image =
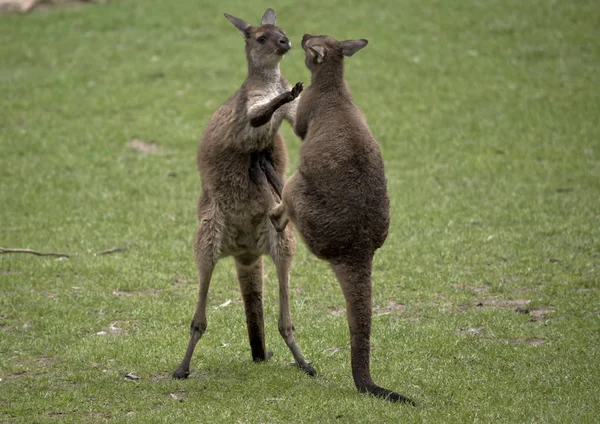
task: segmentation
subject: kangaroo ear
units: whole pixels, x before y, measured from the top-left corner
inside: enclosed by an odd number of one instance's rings
[[[365,39],[358,40],[347,40],[340,43],[342,47],[342,51],[343,55],[349,57],[353,55],[358,51],[366,46],[369,42]]]
[[[243,36],[246,36],[246,31],[252,26],[243,20],[239,18],[237,18],[226,13],[224,13],[224,16],[241,32]]]
[[[276,15],[273,9],[270,8],[265,11],[261,21],[261,25],[269,24],[275,26],[276,24]]]
[[[316,58],[316,62],[318,63],[322,63],[325,54],[325,50],[323,46],[319,45],[314,45],[309,47],[308,46],[308,50],[313,57],[314,58]]]

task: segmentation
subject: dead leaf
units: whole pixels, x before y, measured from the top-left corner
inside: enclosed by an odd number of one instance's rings
[[[329,348],[324,349],[324,352],[328,352],[328,355],[326,356],[330,357],[334,355],[340,351],[341,349],[338,347],[334,346]]]
[[[134,373],[127,373],[129,374],[125,374],[125,378],[129,380],[141,380],[141,377],[138,376]]]
[[[128,144],[129,148],[138,152],[146,154],[153,154],[158,151],[158,147],[155,141],[146,141],[133,138]]]
[[[345,308],[337,306],[335,307],[330,307],[328,313],[333,316],[342,316],[345,312]]]
[[[402,312],[406,309],[405,305],[396,303],[394,300],[390,300],[386,306],[375,305],[373,309],[374,315],[377,316],[389,315],[393,312]]]
[[[117,327],[116,326],[116,322],[114,322],[110,324],[109,331],[112,334],[118,335],[124,332],[124,329]]]
[[[120,328],[116,326],[117,322],[112,322],[109,327],[108,331],[100,331],[95,334],[98,335],[103,336],[110,335],[119,335],[125,332],[126,330],[122,328]]]
[[[17,270],[4,270],[0,272],[1,275],[16,275],[23,274],[23,271]]]
[[[545,342],[545,340],[540,338],[516,338],[518,339],[514,339],[508,340],[509,343],[514,344],[528,344],[534,346],[538,346]]]
[[[228,300],[221,304],[216,307],[215,308],[215,309],[219,309],[223,308],[227,306],[232,303],[231,299],[228,299]]]
[[[460,331],[465,334],[474,336],[475,335],[479,335],[484,333],[485,332],[485,328],[481,327],[468,327],[466,328],[461,328]]]

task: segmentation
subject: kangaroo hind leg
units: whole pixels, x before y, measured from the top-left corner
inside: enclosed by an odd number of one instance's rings
[[[190,364],[195,348],[207,328],[206,308],[208,291],[212,274],[215,266],[218,260],[218,254],[220,242],[219,239],[220,232],[217,220],[213,218],[209,218],[201,219],[199,227],[196,232],[195,242],[194,246],[196,262],[199,275],[199,292],[197,304],[190,328],[190,337],[184,357],[178,368],[172,375],[175,378],[183,379],[188,377]]]
[[[244,303],[249,341],[253,360],[258,362],[268,360],[271,356],[273,352],[267,352],[265,348],[263,305],[263,257],[247,254],[235,256],[235,261],[238,279],[241,292]]]
[[[402,395],[379,386],[373,382],[370,372],[370,338],[372,311],[371,306],[371,277],[372,257],[364,260],[353,260],[348,263],[337,263],[331,265],[340,284],[346,301],[346,308],[351,340],[351,364],[353,379],[358,390],[362,393],[369,393],[375,396],[394,402],[404,402],[416,406],[413,401]]]
[[[295,249],[295,241],[292,228],[290,227],[283,232],[275,235],[275,241],[272,245],[271,252],[271,257],[275,263],[279,284],[279,300],[280,312],[278,324],[278,328],[282,337],[292,354],[298,368],[311,376],[316,376],[316,371],[304,358],[295,340],[295,330],[291,315],[289,300],[289,272]]]

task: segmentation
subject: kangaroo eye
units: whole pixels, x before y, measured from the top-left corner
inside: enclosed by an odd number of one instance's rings
[[[267,38],[264,36],[259,36],[261,37],[257,38],[257,42],[260,42],[258,43],[263,44],[266,40]]]

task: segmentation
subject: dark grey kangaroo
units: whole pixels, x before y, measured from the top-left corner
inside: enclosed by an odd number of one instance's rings
[[[275,204],[280,194],[287,164],[287,154],[284,141],[278,130],[284,118],[294,125],[297,98],[302,90],[302,84],[298,83],[292,88],[280,72],[279,63],[292,45],[282,29],[276,27],[276,16],[271,8],[264,13],[260,26],[254,27],[238,18],[225,14],[226,18],[240,31],[245,40],[248,74],[240,88],[213,114],[204,131],[199,145],[197,162],[202,184],[202,193],[197,208],[199,225],[196,232],[194,248],[199,277],[199,293],[197,307],[191,323],[189,343],[182,362],[173,374],[174,378],[186,378],[189,374],[190,362],[195,348],[207,327],[206,311],[208,290],[213,270],[220,257],[234,256],[241,293],[243,298],[252,357],[256,361],[266,361],[272,354],[265,349],[262,291],[263,287],[263,255],[270,255],[275,264],[279,283],[280,313],[278,327],[299,368],[311,375],[316,375],[315,369],[305,361],[294,339],[294,329],[289,306],[289,269],[295,250],[295,239],[291,228],[283,232],[277,232],[268,217],[268,212]]]
[[[284,185],[282,201],[269,215],[278,231],[285,231],[287,222],[291,220],[313,254],[329,262],[341,286],[346,302],[347,317],[351,339],[351,362],[353,378],[357,389],[391,401],[415,403],[406,397],[376,385],[370,375],[370,353],[372,266],[375,250],[382,246],[387,236],[389,224],[389,205],[383,161],[379,147],[362,113],[354,103],[344,79],[344,56],[351,56],[367,44],[367,40],[352,40],[339,42],[330,37],[303,35],[302,46],[306,54],[305,62],[312,74],[311,85],[305,89],[298,106],[295,131],[304,141],[300,151],[300,162],[297,170]]]

